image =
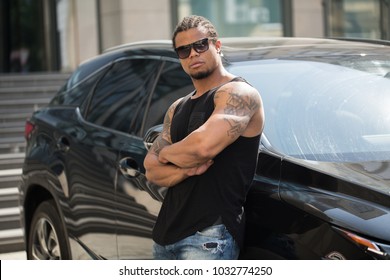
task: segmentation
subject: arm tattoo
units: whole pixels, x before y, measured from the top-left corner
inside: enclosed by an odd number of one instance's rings
[[[162,137],[166,139],[170,142],[171,142],[171,137],[170,133],[171,125],[171,121],[172,121],[170,116],[173,115],[173,112],[175,108],[176,107],[172,106],[168,109],[168,111],[165,116],[164,120],[164,124],[162,133]]]
[[[170,143],[168,141],[161,137],[161,135],[156,138],[156,139],[153,143],[153,144],[149,152],[150,152],[158,156],[160,152],[165,146],[170,145]]]
[[[233,138],[242,134],[244,131],[247,125],[247,122],[245,122],[245,123],[226,118],[225,120],[229,123],[230,127],[231,128],[227,131],[227,135],[232,137]]]
[[[252,94],[247,94],[243,95],[239,93],[232,92],[228,92],[228,98],[226,102],[226,106],[223,112],[228,115],[239,116],[253,116],[254,112],[258,110],[260,106],[258,101],[254,98]],[[237,121],[233,119],[227,118],[225,120],[230,124],[230,128],[226,133],[233,138],[242,134],[250,121]]]
[[[259,107],[259,103],[254,100],[253,100],[252,96],[243,96],[238,93],[230,92],[229,95],[226,106],[225,111],[226,114],[237,115],[237,116],[252,115],[254,111],[256,111]]]
[[[153,144],[150,150],[151,153],[153,153],[158,156],[162,148],[166,146],[171,144],[171,137],[170,133],[171,123],[171,115],[173,115],[173,111],[174,111],[176,106],[170,106],[170,107],[165,115],[163,129],[161,133],[156,139]]]

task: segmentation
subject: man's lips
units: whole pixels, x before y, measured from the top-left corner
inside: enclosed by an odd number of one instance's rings
[[[198,62],[194,62],[190,64],[190,68],[197,68],[203,65],[205,63],[201,61],[196,61]]]

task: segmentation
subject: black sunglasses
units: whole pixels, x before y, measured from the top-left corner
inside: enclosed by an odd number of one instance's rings
[[[189,57],[192,47],[197,53],[201,53],[206,52],[209,48],[209,38],[206,38],[202,39],[187,45],[181,46],[177,48],[175,48],[175,50],[180,59],[184,59]]]

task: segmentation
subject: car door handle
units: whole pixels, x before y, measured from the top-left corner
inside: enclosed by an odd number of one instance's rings
[[[68,137],[62,136],[57,140],[57,148],[61,151],[65,153],[69,151],[70,147],[70,143],[68,139],[66,138]]]
[[[137,162],[133,159],[129,157],[124,157],[126,158],[122,158],[119,162],[119,168],[122,174],[126,177],[134,178],[139,176],[141,173],[139,170],[139,168]]]

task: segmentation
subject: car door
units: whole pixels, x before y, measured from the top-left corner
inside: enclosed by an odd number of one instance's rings
[[[79,178],[78,183],[73,188],[77,193],[77,200],[75,199],[73,204],[78,213],[76,223],[79,228],[76,238],[81,245],[100,257],[108,259],[118,259],[117,244],[117,231],[118,227],[115,189],[117,177],[117,157],[122,143],[131,142],[134,136],[127,133],[130,127],[138,131],[142,122],[143,112],[151,86],[156,76],[154,72],[158,63],[144,65],[143,61],[123,58],[115,62],[95,86],[93,93],[84,108],[84,112],[79,115],[85,131],[82,141],[80,140],[76,164],[81,167],[76,169],[73,177]],[[135,213],[144,209],[135,203],[131,211]],[[126,204],[132,204],[130,197]]]
[[[117,183],[117,197],[118,205],[126,207],[118,210],[118,223],[121,225],[118,234],[118,250],[120,259],[147,259],[152,257],[152,230],[159,211],[166,189],[148,183],[145,177],[145,170],[143,166],[143,161],[147,151],[142,138],[149,129],[163,123],[164,117],[167,110],[172,103],[179,98],[184,96],[193,90],[192,82],[188,75],[184,72],[178,60],[170,58],[158,58],[161,63],[158,69],[158,79],[153,87],[153,94],[149,96],[149,100],[145,110],[145,114],[138,137],[129,138],[123,145],[119,155],[119,169]],[[142,210],[139,208],[135,211],[134,205],[142,206]],[[151,64],[155,63],[150,60]]]

